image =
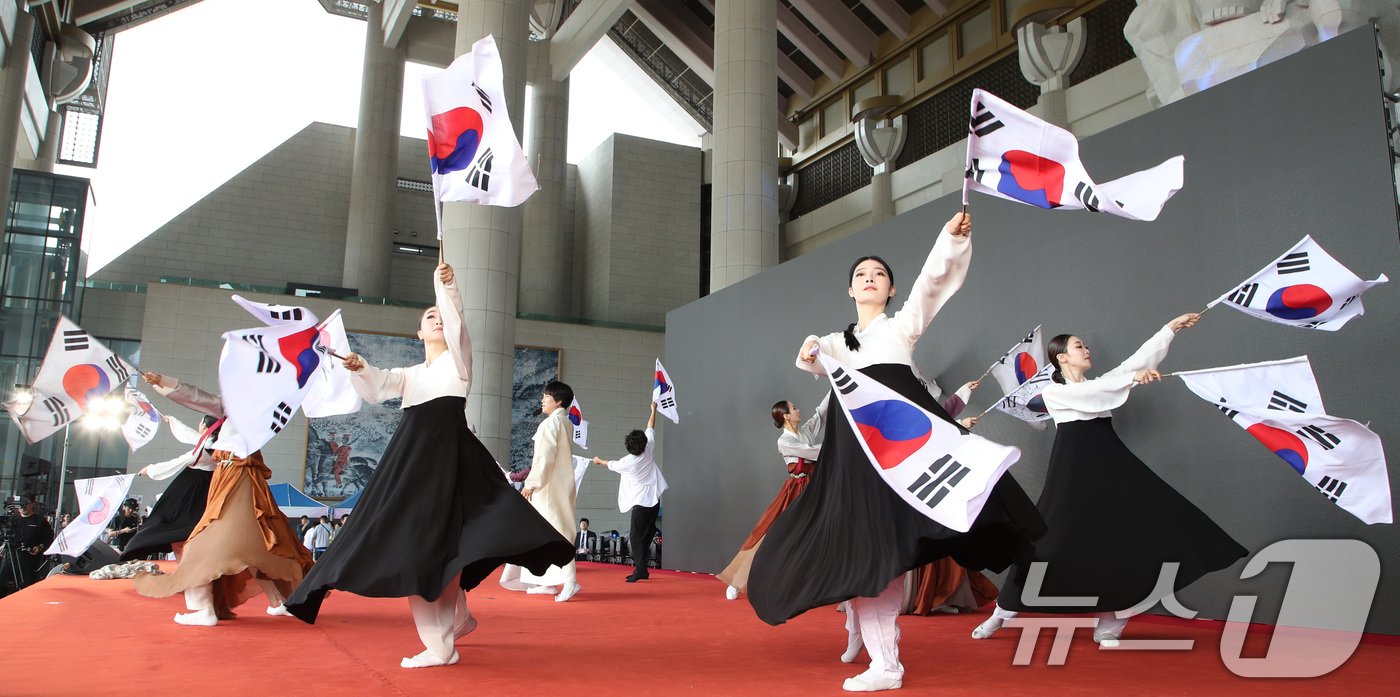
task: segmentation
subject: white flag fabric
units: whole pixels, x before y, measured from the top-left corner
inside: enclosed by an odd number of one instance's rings
[[[830,379],[844,413],[873,466],[889,486],[912,507],[939,524],[963,533],[970,529],[999,478],[1020,458],[1020,451],[962,431],[857,370],[819,352],[818,358]]]
[[[1364,281],[1338,262],[1309,236],[1305,236],[1300,242],[1269,265],[1237,287],[1210,303],[1208,307],[1224,302],[1229,306],[1254,317],[1286,325],[1330,331],[1338,330],[1354,317],[1364,314],[1360,296],[1374,286],[1387,282],[1388,278],[1383,274],[1373,281]]]
[[[587,449],[588,430],[589,422],[582,418],[581,406],[575,396],[568,409],[568,418],[571,424],[572,430],[572,441],[581,447]]]
[[[362,406],[362,399],[355,390],[351,381],[351,373],[340,360],[332,358],[323,351],[323,359],[302,406],[303,410],[308,417],[324,417],[356,413]],[[339,308],[319,325],[319,347],[344,357],[351,352]]]
[[[249,300],[236,294],[232,296],[233,301],[242,307],[262,323],[268,326],[293,325],[303,325],[310,312],[302,307],[265,303]]]
[[[581,487],[584,476],[592,462],[590,458],[575,455],[572,457],[574,468],[575,485],[576,489],[575,494],[577,495]]]
[[[125,401],[132,406],[132,410],[122,425],[122,433],[133,453],[138,449],[153,440],[158,431],[162,416],[143,393],[128,386],[125,390]]]
[[[223,336],[225,343],[219,366],[221,397],[227,421],[213,447],[244,457],[259,449],[287,425],[305,398],[323,361],[328,360],[321,347],[317,316],[304,308],[300,308],[300,322],[225,332]]]
[[[130,376],[134,369],[66,317],[60,316],[43,362],[31,388],[24,396],[7,403],[11,417],[30,444],[35,443],[62,429],[86,413],[89,400],[102,397],[121,386]]]
[[[658,358],[655,363],[654,385],[652,393],[652,401],[657,404],[657,411],[675,423],[679,421],[675,395],[674,384]]]
[[[473,44],[471,51],[458,57],[445,71],[423,78],[423,91],[428,121],[428,148],[435,194],[438,201],[460,201],[512,207],[522,203],[539,188],[518,140],[508,113],[503,87],[503,69],[494,38],[489,35]]]
[[[1329,500],[1368,524],[1391,523],[1393,518],[1387,466],[1380,437],[1358,422],[1326,415],[1306,356],[1282,361],[1176,373],[1194,393],[1209,402],[1284,461]]]
[[[1099,184],[1091,180],[1079,157],[1077,140],[1070,132],[1041,120],[990,93],[977,89],[972,93],[964,203],[969,189],[1047,209],[1058,208],[1102,212],[1134,220],[1155,221],[1165,203],[1183,186],[1184,157],[1175,156],[1152,168]]]
[[[73,484],[77,493],[79,514],[60,533],[44,553],[50,555],[80,556],[96,541],[118,510],[126,496],[135,475],[128,474],[75,480]]]
[[[1046,363],[1033,375],[1023,383],[1000,399],[993,407],[998,410],[1025,422],[1044,428],[1044,423],[1051,419],[1042,396],[1043,390],[1052,382],[1053,364]]]

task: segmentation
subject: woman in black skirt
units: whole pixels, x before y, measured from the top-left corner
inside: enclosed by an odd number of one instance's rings
[[[1044,530],[1032,503],[1011,477],[1003,476],[995,486],[983,510],[968,532],[960,533],[936,523],[906,503],[875,471],[844,415],[829,419],[820,451],[822,465],[815,470],[805,491],[778,517],[756,552],[749,577],[748,596],[760,620],[777,625],[810,609],[849,600],[871,661],[870,669],[844,682],[847,691],[876,691],[902,687],[903,668],[899,661],[897,618],[903,598],[903,573],[948,555],[965,567],[1002,569],[1029,556],[1032,539]],[[970,218],[960,212],[945,225],[905,303],[891,318],[884,311],[895,291],[891,269],[878,257],[863,257],[850,269],[848,294],[854,299],[859,319],[842,333],[808,337],[797,357],[797,367],[817,374],[822,370],[811,352],[815,348],[857,369],[950,423],[954,423],[917,378],[912,367],[912,349],[939,310],[963,283],[970,260]],[[843,412],[834,400],[826,408],[835,415]]]
[[[170,460],[145,466],[138,473],[158,481],[175,477],[156,503],[140,528],[123,550],[120,562],[145,558],[153,554],[175,553],[178,559],[183,544],[201,518],[206,506],[214,465],[212,450],[195,447],[190,451]],[[205,433],[215,421],[215,417],[204,415],[196,432],[170,415],[165,418],[173,436],[179,441],[191,446],[197,446]]]
[[[1046,562],[1040,597],[1096,596],[1094,605],[1061,607],[1025,604],[1022,592],[1028,568],[1016,567],[1002,591],[993,616],[973,630],[973,639],[988,638],[1019,611],[1047,613],[1099,613],[1093,639],[1102,646],[1116,647],[1127,619],[1117,617],[1115,612],[1155,604],[1162,596],[1153,594],[1165,563],[1178,563],[1172,590],[1180,590],[1207,573],[1226,568],[1245,555],[1246,551],[1199,509],[1150,470],[1121,442],[1113,429],[1110,410],[1125,404],[1132,387],[1162,379],[1157,369],[1176,333],[1195,324],[1200,316],[1191,312],[1170,321],[1121,365],[1097,379],[1087,379],[1091,354],[1080,337],[1062,333],[1047,344],[1047,356],[1057,369],[1041,397],[1057,426],[1045,484],[1038,506],[1048,526],[1048,533],[1036,543],[1035,561]]]
[[[423,313],[418,334],[425,344],[426,362],[410,367],[381,371],[353,353],[344,358],[357,392],[369,402],[402,397],[404,416],[358,503],[354,515],[286,603],[287,609],[300,619],[313,624],[327,591],[334,588],[369,597],[407,597],[425,650],[400,662],[405,669],[456,664],[455,639],[475,629],[476,622],[467,609],[464,594],[503,563],[512,563],[542,574],[551,564],[563,566],[573,560],[574,546],[547,522],[503,478],[493,456],[468,428],[464,410],[471,380],[471,348],[452,268],[443,262],[435,272],[436,306]]]

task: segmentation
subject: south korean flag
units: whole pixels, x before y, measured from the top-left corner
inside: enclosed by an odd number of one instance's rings
[[[313,385],[323,361],[329,360],[321,350],[317,316],[304,308],[300,308],[301,322],[232,331],[223,335],[225,343],[220,359],[219,376],[223,405],[230,426],[221,430],[215,449],[228,450],[240,457],[246,457],[259,449],[288,425]]]
[[[149,443],[156,435],[162,419],[160,412],[154,407],[149,398],[140,391],[127,387],[125,391],[125,400],[133,408],[122,426],[122,433],[132,452]]]
[[[36,443],[62,429],[85,414],[90,401],[104,397],[127,381],[133,372],[132,367],[66,317],[60,316],[48,349],[31,389],[22,391],[6,404],[12,418],[29,443]]]
[[[657,411],[668,418],[674,423],[678,423],[678,414],[674,384],[658,358],[655,363],[654,382],[652,394],[652,401],[657,404]]]
[[[1309,236],[1305,236],[1299,243],[1256,274],[1211,303],[1209,308],[1221,303],[1260,319],[1296,327],[1337,331],[1353,318],[1364,314],[1360,296],[1371,288],[1389,280],[1383,273],[1373,281],[1364,281],[1338,262]]]
[[[1306,356],[1282,361],[1176,373],[1195,394],[1214,406],[1291,467],[1328,500],[1369,524],[1391,523],[1393,519],[1387,466],[1380,437],[1360,423],[1326,414]]]
[[[1150,169],[1098,184],[1091,179],[1079,157],[1077,140],[1070,132],[1045,122],[979,88],[972,93],[966,173],[962,202],[966,205],[968,189],[1046,209],[1082,210],[1105,213],[1134,220],[1155,221],[1165,203],[1183,186],[1184,157],[1175,156]]]
[[[997,481],[1021,456],[1018,448],[1001,445],[957,428],[857,370],[819,352],[817,357],[829,378],[842,410],[871,464],[890,488],[915,510],[942,525],[959,532],[969,531]]]
[[[1047,363],[1023,383],[1000,399],[992,408],[1044,430],[1046,424],[1051,418],[1043,399],[1042,392],[1052,381],[1054,366]]]
[[[1042,370],[1046,359],[1041,326],[1037,326],[1019,342],[1006,352],[988,371],[1008,397],[998,402],[1006,409],[1011,409],[1023,399],[1010,397]],[[1039,403],[1039,411],[1006,411],[1039,430],[1043,430],[1049,417],[1043,407],[1043,403]],[[1025,400],[1029,400],[1039,395],[1037,390],[1034,395],[1026,396]]]
[[[575,397],[568,408],[567,416],[571,425],[572,435],[572,441],[587,450],[588,430],[589,422],[582,418],[581,406],[576,397]]]

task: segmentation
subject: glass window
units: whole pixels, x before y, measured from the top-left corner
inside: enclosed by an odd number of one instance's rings
[[[843,129],[849,121],[849,112],[843,95],[829,103],[822,108],[822,136],[838,132]]]
[[[909,55],[885,70],[886,94],[905,97],[912,96],[914,83],[913,68],[913,56]]]
[[[920,53],[921,80],[943,76],[951,70],[952,63],[951,56],[951,45],[949,34],[945,33],[922,47]]]
[[[994,30],[992,9],[990,6],[965,20],[959,25],[960,57],[965,57],[991,45],[994,38]]]
[[[853,104],[873,97],[880,96],[880,88],[877,76],[873,75],[871,77],[856,87],[853,93]]]

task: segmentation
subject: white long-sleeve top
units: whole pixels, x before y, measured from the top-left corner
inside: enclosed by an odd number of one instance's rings
[[[628,511],[635,506],[650,507],[658,505],[661,494],[669,487],[654,457],[654,449],[656,434],[654,428],[647,428],[645,432],[647,443],[641,456],[629,454],[618,460],[608,461],[606,465],[608,469],[621,475],[618,493],[618,505],[620,513]]]
[[[1111,416],[1111,411],[1126,402],[1137,372],[1148,369],[1156,369],[1167,353],[1175,333],[1169,325],[1162,328],[1121,364],[1098,378],[1065,384],[1051,383],[1043,390],[1042,397],[1049,413],[1056,424]]]
[[[971,257],[970,236],[957,236],[940,233],[902,306],[892,317],[884,315],[877,316],[863,329],[852,330],[861,345],[860,351],[852,351],[846,347],[842,331],[822,336],[809,335],[803,342],[818,340],[821,352],[857,369],[872,365],[889,363],[911,365],[913,348],[939,310],[960,287],[965,280]],[[819,362],[807,363],[799,358],[795,361],[798,368],[817,375],[826,375]]]
[[[784,428],[777,441],[777,447],[786,465],[795,464],[799,458],[809,461],[817,460],[820,452],[825,422],[827,402],[824,400],[816,409],[814,414],[802,424],[796,432]]]
[[[214,470],[215,462],[201,451],[186,452],[175,458],[162,462],[149,465],[144,468],[147,476],[154,480],[160,481],[174,476],[187,467],[209,471]],[[198,431],[187,426],[174,417],[170,417],[168,424],[172,434],[178,441],[192,446],[198,443],[200,436]]]
[[[352,385],[364,400],[376,403],[402,397],[401,408],[408,408],[443,396],[467,397],[470,391],[472,364],[471,343],[463,317],[463,305],[455,283],[443,284],[434,274],[435,295],[448,350],[432,361],[402,368],[382,369],[367,365],[361,370],[351,374]]]

